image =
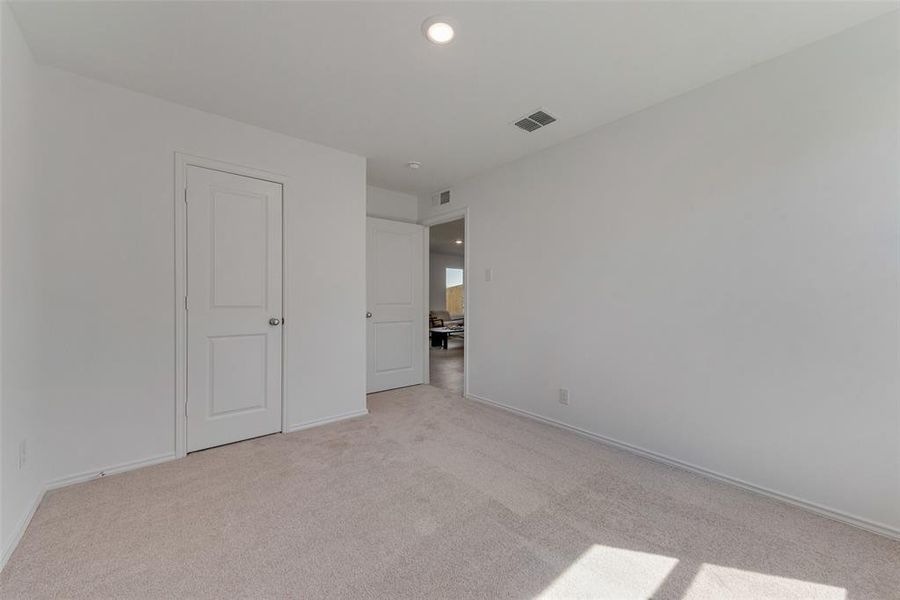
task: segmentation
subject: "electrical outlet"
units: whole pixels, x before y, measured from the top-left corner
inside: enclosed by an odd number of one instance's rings
[[[27,447],[26,440],[24,439],[19,442],[18,448],[18,468],[20,470],[26,466],[27,462]]]
[[[569,390],[565,388],[560,388],[559,393],[559,403],[565,405],[569,405]]]

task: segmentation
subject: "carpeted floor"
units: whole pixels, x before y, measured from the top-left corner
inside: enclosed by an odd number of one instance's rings
[[[900,544],[781,503],[621,452],[576,435],[463,399],[428,385],[369,396],[370,416],[285,435],[276,435],[190,455],[185,459],[77,485],[48,494],[0,579],[1,598],[388,598],[551,598],[760,599],[764,598],[877,600],[900,598]]]

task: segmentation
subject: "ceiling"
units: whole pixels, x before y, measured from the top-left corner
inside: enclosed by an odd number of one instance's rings
[[[37,61],[203,110],[368,157],[368,183],[384,188],[418,194],[435,192],[480,172],[540,149],[897,8],[896,2],[721,2],[442,2],[55,2],[18,2],[12,5]],[[428,44],[421,33],[421,23],[432,15],[447,15],[457,22],[457,39],[446,47]],[[560,119],[548,127],[527,134],[510,123],[540,107]],[[411,160],[424,164],[416,171],[404,166]]]
[[[461,240],[465,241],[465,232],[464,219],[461,219],[431,226],[429,239],[430,243],[430,252],[436,254],[444,254],[458,256],[464,256],[464,244],[456,244],[456,240]]]

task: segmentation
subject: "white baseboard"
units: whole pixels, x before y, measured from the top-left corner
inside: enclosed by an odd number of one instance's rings
[[[109,466],[105,468],[92,470],[53,480],[47,483],[45,487],[47,491],[86,481],[132,470],[174,460],[176,457],[174,453],[166,453],[143,459]]]
[[[12,538],[0,555],[0,571],[2,571],[13,552],[21,540],[37,509],[43,499],[46,489],[40,489],[36,495],[31,507],[15,526],[15,532]]]
[[[288,426],[285,433],[289,433],[315,427],[362,416],[368,415],[368,409],[363,409],[361,410],[355,411],[318,419],[311,420]]]
[[[4,568],[8,560],[22,538],[36,511],[47,492],[52,490],[106,476],[136,469],[169,461],[175,458],[175,453],[168,453],[140,460],[117,464],[101,469],[88,471],[73,475],[53,480],[45,484],[38,492],[29,510],[17,524],[15,528],[15,533],[10,542],[0,555],[0,572]]]
[[[0,552],[0,569],[1,571],[23,536],[46,492],[52,490],[79,483],[148,466],[164,463],[177,458],[173,452],[158,455],[147,458],[83,472],[53,480],[47,483],[39,490],[33,503],[29,510],[15,527],[15,533],[9,544]],[[367,408],[362,410],[350,412],[319,419],[312,420],[289,426],[285,433],[297,431],[348,419],[363,416],[369,414]]]
[[[56,479],[47,483],[39,490],[31,507],[15,527],[15,533],[9,544],[0,552],[0,571],[4,567],[23,536],[46,492],[67,486],[144,467],[167,462],[176,458],[176,454],[172,452],[158,455],[143,459],[109,466],[104,468],[87,471]],[[285,433],[302,430],[348,419],[368,415],[368,409],[362,409],[329,417],[312,420],[289,426]]]
[[[689,463],[561,422],[554,419],[473,394],[467,394],[466,398],[492,406],[547,424],[564,429],[604,444],[618,448],[651,460],[688,471],[784,502],[834,520],[890,538],[900,540],[900,529],[853,515],[812,502],[760,486]]]

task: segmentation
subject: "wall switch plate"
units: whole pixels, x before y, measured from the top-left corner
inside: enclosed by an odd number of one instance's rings
[[[569,405],[569,390],[565,388],[560,388],[559,393],[559,403],[565,405]]]
[[[492,270],[491,268],[487,268],[486,270],[485,268],[484,279],[487,283],[488,282],[492,281]]]

